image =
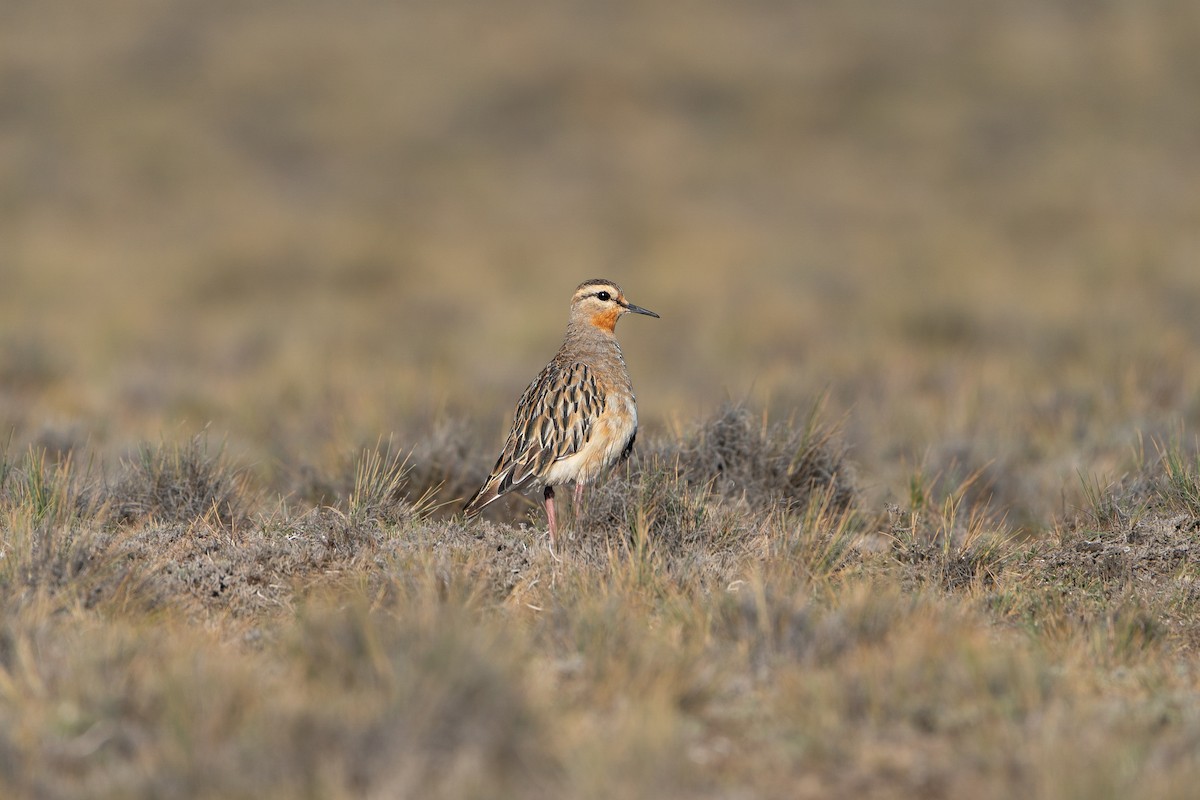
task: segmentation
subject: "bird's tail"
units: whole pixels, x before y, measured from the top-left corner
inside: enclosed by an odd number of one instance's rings
[[[463,510],[465,518],[470,519],[478,516],[485,507],[499,498],[501,494],[496,488],[496,482],[493,480],[486,481],[469,501],[464,505]]]
[[[468,519],[478,515],[485,507],[509,492],[528,486],[534,478],[533,470],[523,463],[515,464],[506,464],[503,456],[496,468],[477,492],[465,505],[463,509],[464,514]]]

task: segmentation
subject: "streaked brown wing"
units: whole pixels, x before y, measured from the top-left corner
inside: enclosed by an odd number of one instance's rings
[[[593,426],[604,406],[605,396],[591,369],[581,362],[562,364],[556,360],[551,362],[528,387],[518,403],[510,434],[489,478],[464,509],[468,515],[473,515],[505,493],[519,488],[545,474],[553,462],[577,453],[589,441]]]

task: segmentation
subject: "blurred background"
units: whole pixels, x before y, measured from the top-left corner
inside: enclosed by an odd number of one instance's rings
[[[390,433],[406,447],[449,427],[482,471],[492,462],[519,393],[559,345],[572,288],[587,277],[610,277],[663,319],[625,319],[619,330],[647,431],[673,433],[729,401],[745,401],[774,420],[805,414],[823,396],[825,417],[840,421],[865,489],[882,497],[900,494],[915,469],[956,481],[976,472],[1019,523],[1063,508],[1082,475],[1122,471],[1143,437],[1187,436],[1200,422],[1200,5],[1182,0],[1137,2],[688,2],[165,2],[71,2],[0,5],[0,427],[16,443],[119,452],[140,440],[184,439],[207,427],[270,477],[286,464],[319,464]]]

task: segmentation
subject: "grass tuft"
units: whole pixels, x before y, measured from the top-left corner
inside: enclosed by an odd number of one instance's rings
[[[184,444],[161,443],[156,446],[144,445],[139,448],[136,457],[125,461],[123,474],[107,498],[114,520],[123,524],[146,520],[172,524],[186,524],[200,520],[229,530],[246,520],[248,487],[243,473],[229,465],[221,447],[211,452],[207,436],[200,434]]]
[[[938,496],[935,489],[941,482],[915,472],[910,481],[910,508],[906,511],[895,505],[888,507],[889,531],[895,556],[903,564],[911,568],[909,574],[918,581],[933,580],[947,589],[982,588],[993,585],[1004,566],[1017,555],[1018,535],[1007,528],[1003,518],[998,518],[985,500],[982,505],[971,505],[968,498],[979,473],[970,476],[943,496]]]
[[[1168,508],[1188,513],[1195,518],[1200,518],[1200,453],[1190,455],[1185,453],[1183,448],[1178,443],[1159,447],[1159,457],[1162,464],[1164,476],[1164,485],[1160,491],[1161,498]]]
[[[355,525],[374,520],[388,524],[394,524],[419,518],[428,514],[435,506],[434,498],[438,487],[428,487],[416,498],[410,495],[410,456],[402,456],[394,451],[390,440],[385,446],[364,450],[355,466],[353,487],[345,501],[345,511]]]
[[[853,472],[835,427],[824,424],[820,418],[820,403],[816,403],[800,426],[793,420],[768,426],[765,415],[757,421],[749,409],[740,405],[729,405],[684,438],[678,449],[678,470],[691,486],[706,486],[719,497],[743,499],[750,507],[762,510],[782,505],[785,509],[804,508],[814,494],[828,497],[831,508],[841,511],[850,508],[858,498]]]

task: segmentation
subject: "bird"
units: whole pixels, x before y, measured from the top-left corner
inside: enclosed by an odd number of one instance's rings
[[[659,318],[657,313],[630,303],[613,280],[598,278],[584,281],[573,292],[565,336],[557,353],[528,386],[517,403],[511,430],[489,477],[463,508],[466,519],[478,515],[485,507],[511,491],[542,488],[552,553],[556,543],[555,487],[574,483],[574,506],[578,510],[585,487],[631,454],[638,430],[636,400],[624,358],[614,333],[618,320],[627,313]]]

